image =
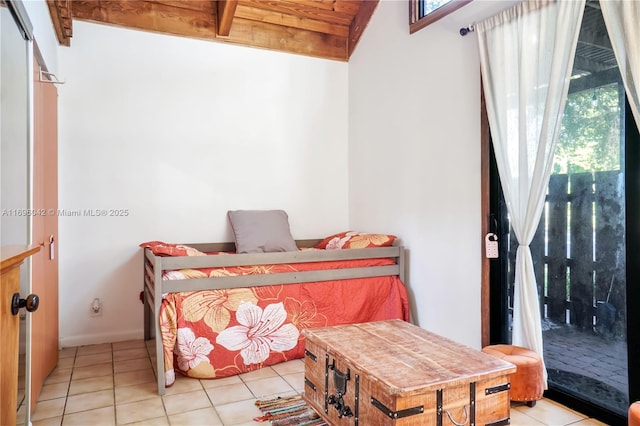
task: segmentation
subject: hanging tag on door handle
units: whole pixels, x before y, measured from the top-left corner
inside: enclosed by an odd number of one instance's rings
[[[49,257],[50,255],[50,260],[54,260],[55,256],[55,244],[54,237],[52,234],[49,239],[50,248],[49,252],[50,250]]]
[[[498,249],[498,239],[496,234],[492,233],[488,233],[485,237],[485,250],[487,258],[499,258]]]

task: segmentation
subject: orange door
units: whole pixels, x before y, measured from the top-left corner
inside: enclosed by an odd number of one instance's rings
[[[55,367],[58,361],[58,231],[57,210],[58,206],[57,173],[57,89],[53,83],[40,82],[38,64],[34,58],[35,77],[34,86],[34,140],[33,163],[33,235],[32,244],[42,245],[42,250],[32,257],[32,292],[40,297],[40,308],[32,314],[31,351],[31,411],[33,411],[43,385],[47,377]]]

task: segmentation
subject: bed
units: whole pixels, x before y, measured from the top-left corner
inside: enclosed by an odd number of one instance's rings
[[[336,250],[314,249],[320,240],[296,240],[298,251],[235,254],[235,243],[169,245],[183,250],[158,251],[149,243],[141,244],[144,249],[144,289],[141,296],[144,307],[144,340],[155,339],[156,366],[158,393],[163,396],[167,387],[173,384],[176,372],[194,378],[218,378],[242,373],[304,356],[304,342],[301,329],[391,319],[409,320],[409,305],[404,280],[404,249],[397,239],[392,246]]]

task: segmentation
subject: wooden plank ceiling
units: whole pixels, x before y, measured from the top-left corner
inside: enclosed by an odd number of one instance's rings
[[[72,20],[81,20],[174,35],[235,44],[335,60],[348,61],[377,5],[380,0],[158,0],[47,0],[50,12],[59,41],[63,45],[70,46],[73,34]]]

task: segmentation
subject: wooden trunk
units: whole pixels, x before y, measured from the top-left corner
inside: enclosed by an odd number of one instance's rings
[[[460,344],[400,320],[385,321],[303,330],[306,339],[305,354],[305,384],[304,399],[332,425],[453,425],[457,424],[480,425],[509,425],[510,415],[509,375],[515,371],[514,365]]]

